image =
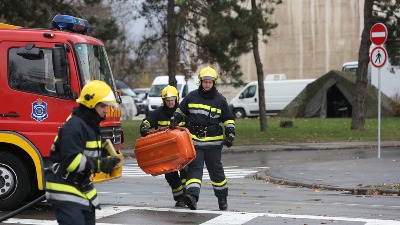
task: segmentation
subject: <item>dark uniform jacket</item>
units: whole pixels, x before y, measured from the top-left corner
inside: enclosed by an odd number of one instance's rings
[[[216,146],[222,147],[223,135],[223,128],[218,124],[223,123],[225,127],[234,127],[234,116],[229,108],[225,97],[216,90],[215,85],[209,92],[205,92],[200,85],[199,89],[190,92],[180,103],[176,113],[182,114],[186,121],[186,126],[192,134],[192,138],[195,146],[201,146],[206,148]]]
[[[99,207],[99,200],[97,196],[97,192],[91,181],[95,168],[87,159],[88,157],[99,158],[101,155],[101,140],[99,123],[102,119],[94,109],[90,109],[81,105],[74,109],[72,114],[67,120],[60,130],[56,137],[51,149],[50,156],[54,166],[46,172],[46,197],[49,202],[64,205],[70,205],[90,209]]]
[[[174,108],[169,108],[165,105],[157,107],[156,109],[143,119],[143,122],[148,123],[149,127],[149,128],[153,128],[157,129],[161,127],[165,127],[169,125],[170,124],[170,120],[177,107],[177,103]],[[184,126],[185,124],[186,123],[182,122],[177,125],[181,126]]]

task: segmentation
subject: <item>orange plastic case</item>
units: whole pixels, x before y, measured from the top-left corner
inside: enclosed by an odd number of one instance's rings
[[[145,137],[142,137],[136,140],[136,144],[134,149],[134,153],[140,168],[147,174],[158,175],[180,170],[190,163],[196,157],[196,153],[190,133],[187,128],[181,127],[177,127],[172,130],[166,128],[162,128],[151,132]]]

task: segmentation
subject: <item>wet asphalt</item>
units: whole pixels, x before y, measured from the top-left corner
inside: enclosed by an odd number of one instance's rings
[[[265,165],[267,169],[260,171],[254,176],[258,179],[265,180],[269,182],[295,186],[343,191],[353,194],[377,194],[400,195],[400,189],[395,186],[400,184],[400,141],[380,142],[380,149],[378,149],[377,142],[343,142],[321,143],[294,143],[280,144],[258,145],[234,146],[230,148],[223,147],[223,154],[228,154],[252,152],[275,152],[340,150],[343,152],[349,151],[370,149],[369,154],[358,154],[357,157],[350,157],[346,159],[335,160],[335,158],[328,160],[312,160],[311,162],[305,161],[297,163],[285,163],[270,165]],[[127,156],[134,156],[132,149],[123,149],[122,153]]]

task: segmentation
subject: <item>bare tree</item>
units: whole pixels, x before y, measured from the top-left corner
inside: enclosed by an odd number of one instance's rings
[[[270,31],[278,26],[276,23],[272,23],[268,21],[268,15],[272,14],[274,10],[271,4],[280,4],[282,1],[266,0],[260,0],[257,5],[256,0],[251,0],[251,19],[247,22],[250,23],[252,28],[251,39],[251,43],[257,72],[258,90],[260,121],[260,131],[263,132],[268,131],[268,127],[266,111],[265,91],[264,82],[264,78],[263,65],[260,58],[259,49],[259,32],[260,30],[263,37],[263,42],[267,44],[267,37],[270,36]]]
[[[175,77],[176,73],[177,57],[177,49],[176,38],[177,24],[175,18],[176,17],[174,7],[175,9],[175,1],[173,0],[168,0],[167,11],[167,29],[168,51],[168,67],[169,85],[176,87],[177,87],[177,81]]]
[[[253,28],[252,41],[253,53],[256,66],[257,73],[258,89],[259,106],[260,118],[260,131],[263,132],[268,131],[268,126],[266,113],[265,100],[265,93],[264,80],[263,65],[260,58],[258,42],[259,42],[258,35],[258,28],[257,24],[254,24]],[[251,0],[252,12],[253,15],[255,15],[257,9],[256,0]]]
[[[365,121],[365,100],[366,88],[368,81],[367,77],[368,69],[368,65],[370,61],[369,56],[369,48],[371,44],[370,37],[369,37],[372,24],[372,13],[374,2],[373,0],[365,0],[364,7],[364,27],[361,38],[361,42],[359,52],[358,63],[359,67],[356,73],[356,88],[353,102],[352,121],[351,125],[351,129],[358,130],[364,129]]]

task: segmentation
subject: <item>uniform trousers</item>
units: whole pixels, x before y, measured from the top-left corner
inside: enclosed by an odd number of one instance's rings
[[[187,173],[186,168],[182,168],[184,169],[179,170],[179,172],[177,171],[165,174],[165,178],[170,186],[171,187],[174,200],[177,201],[181,198],[182,198],[185,193],[185,189],[186,175]]]
[[[89,210],[80,207],[60,205],[53,203],[52,205],[59,225],[94,225],[96,224],[95,209]]]
[[[189,194],[195,196],[198,202],[199,197],[203,174],[204,163],[206,165],[214,191],[215,196],[219,198],[223,198],[228,196],[228,188],[221,159],[222,145],[221,147],[217,146],[211,149],[198,146],[195,146],[196,152],[196,157],[188,166],[187,177],[186,190],[186,194]]]

